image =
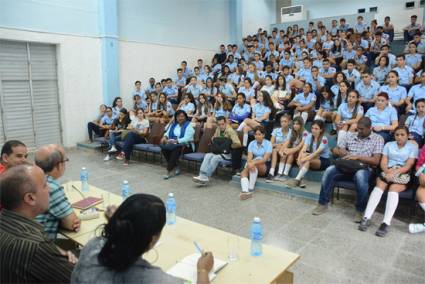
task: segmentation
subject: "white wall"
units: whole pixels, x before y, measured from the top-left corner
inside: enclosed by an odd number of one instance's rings
[[[378,7],[378,11],[375,16],[379,25],[383,24],[385,16],[390,16],[396,31],[401,31],[403,27],[407,26],[410,22],[410,16],[414,14],[418,15],[418,22],[422,23],[424,8],[405,9],[405,2],[410,2],[405,0],[376,0],[372,1],[366,0],[293,0],[292,5],[304,5],[308,10],[310,19],[322,18],[323,17],[357,14],[358,9],[362,8],[366,8],[368,12],[370,7]],[[419,5],[419,0],[415,0],[417,8]]]
[[[147,86],[149,77],[153,77],[157,80],[164,78],[170,77],[174,80],[176,76],[176,70],[180,65],[181,61],[186,60],[189,67],[193,68],[197,63],[197,59],[202,58],[205,64],[210,64],[212,58],[216,51],[214,50],[188,48],[137,42],[119,40],[119,54],[120,92],[127,106],[131,101],[131,94],[133,90],[135,80],[141,80],[143,89]]]
[[[270,25],[276,21],[276,0],[241,0],[242,8],[242,33],[244,37],[250,34],[255,34],[260,27],[267,30],[269,29]]]
[[[68,147],[73,146],[78,142],[85,140],[87,138],[86,129],[87,122],[92,120],[96,114],[98,107],[103,101],[102,93],[101,56],[101,50],[100,39],[91,37],[75,36],[45,33],[24,31],[13,29],[6,29],[0,28],[0,38],[10,40],[39,42],[57,44],[58,75],[59,91],[59,99],[61,106],[61,113],[64,145]]]

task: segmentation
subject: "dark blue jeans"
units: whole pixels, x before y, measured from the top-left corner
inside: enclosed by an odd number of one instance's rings
[[[333,164],[332,166],[328,167],[322,177],[320,194],[319,201],[320,204],[324,205],[328,204],[330,200],[330,196],[333,190],[335,182],[340,181],[353,181],[356,185],[357,198],[355,206],[357,211],[362,212],[365,210],[367,204],[368,198],[369,181],[370,181],[373,174],[371,170],[361,170],[357,171],[355,175],[352,176],[344,174],[337,170]]]
[[[129,132],[126,137],[124,143],[123,150],[125,154],[125,158],[126,160],[130,160],[130,158],[133,148],[134,145],[137,144],[146,143],[146,139],[138,134],[134,132]]]

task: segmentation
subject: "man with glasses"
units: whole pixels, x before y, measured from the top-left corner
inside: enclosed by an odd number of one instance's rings
[[[43,214],[37,215],[36,220],[43,225],[45,232],[50,239],[55,240],[59,229],[59,227],[72,231],[79,231],[81,222],[73,210],[61,186],[57,180],[64,175],[66,162],[70,161],[66,156],[63,148],[58,145],[51,144],[43,146],[36,151],[35,156],[35,164],[43,170],[47,177],[47,181],[50,189],[49,194],[49,209]]]

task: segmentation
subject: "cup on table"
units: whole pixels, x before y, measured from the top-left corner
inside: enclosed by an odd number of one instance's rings
[[[228,261],[230,262],[234,262],[238,260],[239,258],[239,237],[234,235],[229,235],[227,238],[228,256]]]

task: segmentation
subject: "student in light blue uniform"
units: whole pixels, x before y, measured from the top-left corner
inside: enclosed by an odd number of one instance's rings
[[[216,99],[213,108],[213,115],[208,117],[207,121],[204,125],[205,128],[212,128],[217,125],[217,118],[222,116],[228,119],[232,107],[230,103],[224,94],[219,92],[216,96]]]
[[[349,81],[353,88],[361,79],[361,75],[359,71],[355,69],[355,61],[352,59],[351,59],[347,61],[347,69],[342,71],[346,77],[347,81]]]
[[[392,133],[398,125],[398,118],[396,109],[389,104],[389,98],[387,93],[379,92],[376,97],[375,107],[370,108],[365,115],[365,116],[370,118],[372,123],[372,128],[374,132],[382,136],[385,142],[391,141],[392,137],[391,131]]]
[[[134,95],[139,95],[141,98],[145,100],[146,99],[145,92],[145,91],[141,89],[142,85],[141,87],[141,83],[140,81],[136,81],[135,84],[135,89],[132,94],[132,97],[136,96]]]
[[[238,124],[242,123],[245,119],[249,117],[251,113],[251,106],[246,103],[246,99],[244,94],[240,92],[237,96],[236,102],[230,114],[230,119],[232,123]]]
[[[397,66],[393,70],[397,72],[399,79],[399,84],[405,86],[407,86],[411,84],[413,80],[414,75],[414,71],[411,67],[406,65],[405,57],[404,54],[398,54],[396,58],[397,62]]]
[[[419,68],[422,61],[422,55],[417,53],[417,48],[415,43],[409,43],[409,53],[405,55],[405,57],[406,65],[410,67],[415,70],[416,70]]]
[[[312,133],[308,134],[304,141],[304,144],[298,156],[297,162],[299,169],[297,176],[292,180],[286,183],[290,187],[303,187],[302,179],[309,170],[309,169],[316,170],[324,170],[330,166],[330,152],[328,139],[325,134],[325,123],[321,120],[315,120],[312,124],[311,129]]]
[[[415,103],[418,99],[425,98],[425,73],[422,73],[420,77],[421,79],[421,83],[416,85],[410,88],[406,101],[408,105],[406,109],[407,112],[410,111],[414,112],[415,111],[414,107]]]
[[[405,124],[408,128],[410,133],[409,138],[411,140],[415,140],[419,147],[422,147],[424,141],[425,113],[425,98],[421,98],[415,101],[415,105],[416,113],[407,117]]]
[[[194,114],[196,109],[195,104],[194,98],[192,94],[190,93],[186,93],[188,94],[185,94],[182,100],[177,109],[179,110],[183,110],[190,118]]]
[[[113,118],[114,119],[118,118],[120,110],[123,109],[123,102],[121,97],[115,97],[112,104]]]
[[[195,99],[197,99],[199,95],[202,91],[202,86],[197,83],[197,80],[195,76],[192,76],[190,79],[190,84],[183,89],[187,92],[185,93],[191,93]]]
[[[307,119],[310,111],[314,108],[316,100],[316,96],[312,91],[312,87],[310,83],[305,83],[303,88],[303,92],[296,95],[292,101],[288,104],[288,107],[293,108],[294,108],[294,118],[298,116],[302,117],[304,122],[307,122]]]
[[[263,176],[267,174],[267,163],[270,159],[273,149],[271,142],[265,139],[266,129],[261,125],[260,125],[256,127],[255,126],[254,131],[255,139],[249,144],[248,148],[248,152],[246,165],[244,169],[241,173],[241,188],[240,199],[245,200],[252,197],[252,194],[255,188],[255,184],[258,176]]]
[[[182,88],[182,87],[186,86],[186,79],[187,81],[186,77],[183,76],[183,70],[180,68],[178,68],[177,71],[177,77],[175,81],[175,83],[178,88]]]
[[[250,78],[245,78],[244,80],[244,84],[243,86],[239,88],[238,93],[244,93],[245,96],[247,101],[250,101],[251,98],[255,97],[255,90],[252,86],[252,82]]]
[[[406,88],[402,86],[398,85],[398,78],[397,74],[398,73],[393,70],[389,72],[387,82],[388,80],[388,85],[385,85],[380,88],[379,92],[384,92],[388,94],[390,102],[394,107],[396,107],[399,113],[400,114],[404,112],[404,106],[406,102],[407,95]]]
[[[359,92],[360,96],[360,101],[366,110],[373,106],[374,102],[375,96],[378,92],[380,88],[380,84],[375,81],[374,81],[369,73],[363,73],[362,76],[362,80],[357,84],[356,85],[355,89]]]
[[[390,65],[388,56],[385,55],[380,57],[378,64],[373,70],[373,76],[376,82],[377,81],[381,85],[385,83],[386,77],[391,70],[391,66]]]
[[[326,81],[323,77],[319,75],[319,68],[315,66],[314,65],[311,69],[311,72],[312,76],[308,78],[307,78],[306,82],[311,84],[313,92],[316,94],[319,89],[325,85]]]
[[[380,166],[382,172],[376,181],[376,185],[370,195],[363,219],[359,226],[359,230],[366,231],[370,224],[370,220],[381,199],[384,192],[388,190],[388,191],[383,222],[378,229],[375,234],[380,237],[384,237],[387,233],[393,216],[397,208],[399,200],[399,193],[407,189],[410,177],[405,184],[393,178],[402,174],[409,174],[414,165],[418,155],[418,146],[414,143],[408,140],[409,130],[404,126],[400,126],[395,129],[395,141],[389,142],[384,146]]]
[[[335,76],[334,83],[330,88],[331,91],[335,97],[338,95],[339,91],[339,86],[342,81],[346,82],[346,78],[344,73],[342,72],[337,72]]]
[[[168,99],[172,104],[176,104],[178,103],[177,101],[178,91],[176,87],[174,86],[171,78],[167,78],[166,82],[166,86],[163,88],[162,92],[166,94]]]

